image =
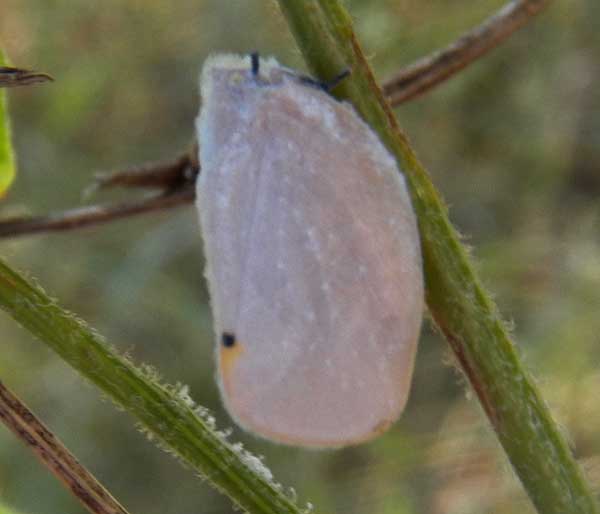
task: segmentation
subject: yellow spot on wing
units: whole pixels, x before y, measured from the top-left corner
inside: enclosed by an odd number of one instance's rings
[[[236,340],[234,345],[230,347],[220,347],[220,360],[219,358],[221,376],[223,385],[228,393],[229,392],[230,386],[230,379],[231,375],[234,370],[236,362],[244,350],[243,346],[240,342]]]

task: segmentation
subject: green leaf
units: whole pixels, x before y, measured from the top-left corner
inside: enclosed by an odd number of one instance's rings
[[[14,152],[12,146],[10,122],[8,114],[7,103],[7,94],[5,89],[0,88],[0,197],[4,195],[14,180],[16,172],[16,168]],[[0,47],[0,66],[8,64]]]

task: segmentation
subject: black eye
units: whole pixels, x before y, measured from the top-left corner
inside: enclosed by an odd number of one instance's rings
[[[226,332],[225,331],[222,335],[222,345],[225,347],[229,348],[234,346],[236,342],[236,339],[234,334]]]

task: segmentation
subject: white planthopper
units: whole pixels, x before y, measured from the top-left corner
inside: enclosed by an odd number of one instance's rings
[[[349,104],[335,100],[318,84],[268,59],[217,54],[205,61],[201,81],[202,109],[197,123],[201,169],[197,185],[197,201],[207,265],[206,270],[217,337],[219,382],[226,407],[240,425],[263,437],[287,444],[317,447],[336,447],[362,442],[386,430],[399,417],[408,397],[423,309],[423,285],[421,255],[416,221],[404,179],[395,160]]]

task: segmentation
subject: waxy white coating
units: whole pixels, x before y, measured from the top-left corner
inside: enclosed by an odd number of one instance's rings
[[[418,230],[406,185],[394,159],[349,104],[338,101],[271,59],[261,59],[258,76],[253,75],[249,57],[218,55],[206,60],[201,77],[202,109],[197,123],[201,169],[197,185],[197,201],[207,264],[206,270],[216,331],[220,389],[227,409],[240,425],[265,438],[288,444],[317,447],[340,446],[362,442],[386,430],[399,417],[408,397],[423,308],[423,280]],[[223,344],[223,334],[229,334],[229,345]]]

